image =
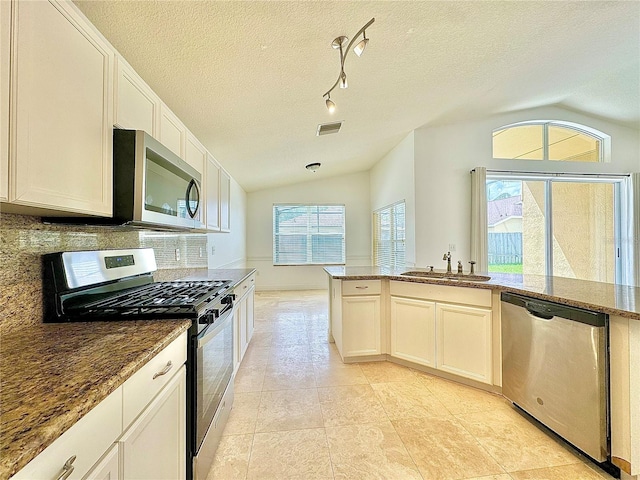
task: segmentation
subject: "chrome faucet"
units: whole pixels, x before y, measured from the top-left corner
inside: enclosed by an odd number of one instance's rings
[[[452,272],[451,260],[451,256],[450,252],[445,253],[442,259],[447,261],[447,273],[451,274]]]

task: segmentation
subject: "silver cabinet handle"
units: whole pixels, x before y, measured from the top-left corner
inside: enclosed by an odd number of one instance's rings
[[[154,380],[158,377],[162,376],[166,374],[171,370],[173,366],[171,361],[168,361],[166,365],[160,372],[156,372],[153,377]]]
[[[75,467],[71,464],[76,460],[76,455],[73,455],[67,460],[63,466],[62,472],[58,478],[56,479],[59,480],[64,480],[68,478],[74,470]]]
[[[354,288],[359,289],[366,289],[369,287],[367,286],[357,286]]]

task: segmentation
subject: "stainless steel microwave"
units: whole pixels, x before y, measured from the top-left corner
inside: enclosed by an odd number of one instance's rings
[[[204,229],[202,210],[203,201],[201,187],[201,174],[170,150],[144,131],[114,129],[113,150],[114,154],[113,175],[114,194],[113,213],[113,223],[143,227],[173,229]]]

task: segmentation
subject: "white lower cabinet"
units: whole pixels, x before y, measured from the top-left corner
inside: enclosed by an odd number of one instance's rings
[[[181,480],[186,478],[186,362],[187,333],[185,331],[119,387],[84,416],[16,474],[11,480],[49,480],[54,479],[77,480]]]
[[[437,368],[443,371],[488,384],[492,384],[492,315],[489,309],[457,305],[443,304],[437,303],[436,307],[437,357]]]
[[[255,287],[255,273],[253,273],[234,288],[234,293],[236,297],[234,324],[235,351],[234,360],[234,371],[237,369],[245,354],[254,332],[254,309]]]
[[[381,304],[380,295],[365,295],[361,296],[343,297],[342,304],[342,357],[378,355],[382,353],[381,344],[381,333],[380,314]]]
[[[122,477],[120,476],[119,451],[119,445],[116,443],[110,448],[102,459],[92,469],[82,480],[118,480]]]
[[[169,382],[120,439],[119,446],[121,454],[123,479],[148,480],[178,480],[186,478],[186,380],[185,369],[183,365],[179,372]]]
[[[486,384],[493,384],[493,338],[492,295],[490,290],[405,282],[390,281],[391,300],[390,307],[390,356]]]
[[[398,297],[391,296],[391,349],[390,354],[395,357],[430,367],[436,368],[435,331],[435,318],[436,306],[435,302],[423,300]]]

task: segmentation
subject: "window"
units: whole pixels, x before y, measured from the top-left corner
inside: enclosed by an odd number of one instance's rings
[[[344,205],[273,205],[273,265],[336,264],[345,264],[345,209]]]
[[[589,127],[568,122],[550,121],[530,121],[504,126],[493,131],[493,158],[531,160],[567,161],[572,162],[608,162],[610,157],[610,136]]]
[[[402,201],[378,210],[374,212],[374,233],[373,237],[374,265],[392,269],[404,267],[405,263],[405,202]]]
[[[505,173],[501,174],[487,174],[486,185],[488,241],[488,268],[490,272],[519,273],[558,276],[613,283],[620,281],[621,270],[620,255],[620,198],[623,179],[615,176],[579,175],[527,174]]]

